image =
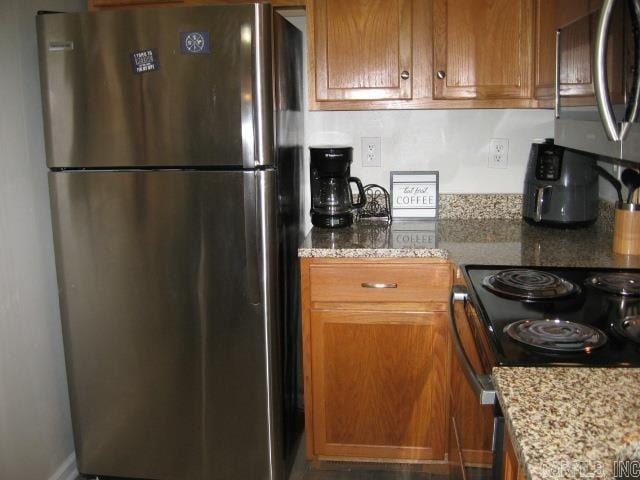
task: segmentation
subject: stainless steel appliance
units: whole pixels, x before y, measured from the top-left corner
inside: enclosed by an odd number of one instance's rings
[[[550,142],[532,144],[524,182],[523,211],[523,218],[529,222],[535,224],[563,227],[589,225],[597,219],[599,198],[598,191],[598,174],[595,157],[558,146]]]
[[[524,267],[467,265],[461,267],[466,286],[454,285],[451,298],[450,328],[457,359],[452,368],[461,368],[468,382],[460,388],[470,390],[475,403],[464,405],[454,403],[451,417],[460,421],[484,421],[493,417],[493,430],[489,431],[480,428],[473,433],[488,436],[484,444],[493,446],[493,478],[501,478],[503,420],[491,379],[491,369],[496,366],[545,366],[640,367],[640,270],[629,270],[552,267]],[[473,452],[473,443],[477,438],[470,439],[458,434],[458,452]],[[459,468],[469,463],[463,453]]]
[[[636,162],[640,161],[640,0],[604,0],[585,4],[584,12],[578,12],[572,20],[558,30],[556,50],[556,106],[555,139],[556,144],[604,156]]]
[[[358,178],[350,176],[350,166],[352,162],[353,147],[323,146],[325,147],[310,147],[311,214],[311,219],[314,226],[319,227],[334,228],[349,227],[353,222],[353,212],[366,204],[366,196],[363,185]],[[353,198],[350,183],[356,184],[358,191],[358,202],[353,202]]]
[[[296,433],[295,415],[298,345],[298,295],[297,250],[300,214],[299,186],[302,143],[300,32],[265,5],[148,9],[38,16],[37,20],[45,128],[60,303],[78,468],[82,474],[167,480],[284,479]]]

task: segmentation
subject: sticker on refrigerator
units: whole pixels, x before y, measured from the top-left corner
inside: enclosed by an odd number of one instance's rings
[[[209,32],[202,31],[198,32],[180,32],[181,53],[185,54],[195,55],[204,54],[210,54],[210,36]]]
[[[133,73],[140,74],[158,70],[159,66],[158,54],[156,49],[148,49],[131,53],[131,61]]]

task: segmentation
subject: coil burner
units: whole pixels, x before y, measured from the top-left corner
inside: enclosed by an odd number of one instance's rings
[[[587,284],[606,292],[626,296],[640,296],[640,274],[621,272],[606,272],[589,277],[585,282]]]
[[[505,328],[505,332],[513,339],[524,344],[551,352],[567,353],[588,352],[604,345],[607,341],[607,335],[600,330],[591,326],[558,319],[527,320],[514,321]]]
[[[528,301],[547,300],[565,297],[580,292],[579,286],[556,275],[547,272],[529,269],[511,269],[501,271],[496,274],[490,275],[484,278],[482,282],[483,286],[496,294],[507,297]]]

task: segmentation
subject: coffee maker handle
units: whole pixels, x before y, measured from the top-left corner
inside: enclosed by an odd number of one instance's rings
[[[349,177],[348,182],[357,184],[359,199],[359,203],[352,203],[352,207],[357,209],[361,208],[365,206],[367,202],[366,195],[362,184],[359,178],[355,177]]]

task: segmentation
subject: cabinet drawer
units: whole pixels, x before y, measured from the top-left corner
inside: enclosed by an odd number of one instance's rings
[[[333,265],[311,265],[310,272],[311,301],[316,302],[410,302],[414,303],[447,301],[451,282],[451,272],[448,265],[424,265],[394,263],[390,264],[360,265],[355,264]]]

